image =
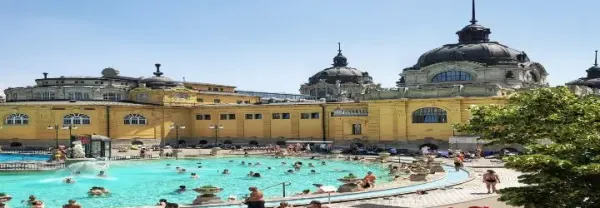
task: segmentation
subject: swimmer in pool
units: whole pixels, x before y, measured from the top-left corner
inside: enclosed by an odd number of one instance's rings
[[[228,169],[224,169],[222,172],[222,174],[230,174],[229,170]]]
[[[198,179],[199,178],[197,174],[195,173],[191,173],[191,178],[194,179]]]
[[[266,169],[270,170],[273,168],[269,167]]]
[[[184,168],[178,170],[179,175],[180,174],[182,174],[186,172],[186,169],[182,169]]]
[[[179,189],[178,189],[174,192],[181,193],[182,193],[186,191],[186,186],[185,185],[181,185],[180,184]]]
[[[249,176],[253,176],[254,174],[253,170],[252,172],[251,170],[248,175]]]
[[[70,184],[75,183],[75,180],[71,179],[73,178],[68,177],[64,179],[64,183]]]
[[[245,161],[243,161],[242,160],[241,165],[245,165]]]
[[[288,163],[285,162],[281,162],[281,165],[284,166]]]
[[[106,177],[107,176],[104,171],[100,171],[98,175],[96,176],[99,177]]]
[[[229,160],[229,162],[235,162],[233,160]]]
[[[310,173],[313,174],[317,174],[316,170],[313,169],[313,171],[312,169]]]
[[[314,163],[309,163],[308,166],[311,167],[316,167],[312,164]]]
[[[285,173],[289,174],[293,174],[294,172],[294,171],[290,169],[291,170],[289,170]]]

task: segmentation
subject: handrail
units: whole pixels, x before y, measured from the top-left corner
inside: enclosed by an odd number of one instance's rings
[[[282,182],[275,184],[274,185],[263,188],[260,190],[265,190],[279,185],[283,185],[281,186],[283,187],[282,194],[284,198],[286,197],[285,188],[287,186],[291,185],[291,182],[289,181],[285,181],[283,182]]]

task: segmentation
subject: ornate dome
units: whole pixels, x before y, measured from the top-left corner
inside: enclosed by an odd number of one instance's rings
[[[178,86],[177,82],[167,77],[163,77],[163,72],[160,71],[160,66],[162,65],[157,63],[156,65],[155,63],[156,70],[157,71],[152,74],[156,75],[154,77],[150,77],[142,80],[142,83],[145,83],[147,87],[154,88],[158,88],[173,87]]]
[[[322,80],[330,84],[336,84],[338,80],[342,83],[346,83],[367,84],[372,83],[372,79],[367,72],[363,72],[355,68],[348,67],[347,57],[343,56],[340,43],[338,43],[338,54],[333,58],[333,62],[332,67],[327,68],[322,70],[309,78],[309,84],[315,84]]]
[[[119,76],[119,71],[113,68],[109,67],[104,69],[103,69],[101,73],[103,77],[115,77]]]
[[[568,85],[573,85],[586,86],[592,88],[596,88],[596,89],[600,88],[600,66],[598,66],[598,50],[596,50],[595,53],[595,60],[593,66],[586,70],[588,76],[566,83]]]
[[[438,48],[429,51],[420,56],[416,65],[404,70],[418,70],[421,68],[438,63],[452,61],[467,61],[476,62],[487,65],[516,64],[530,61],[526,53],[511,48],[496,42],[491,42],[489,39],[490,29],[478,24],[475,15],[475,1],[472,1],[472,18],[469,24],[456,33],[459,38],[459,42],[455,44],[448,44]]]

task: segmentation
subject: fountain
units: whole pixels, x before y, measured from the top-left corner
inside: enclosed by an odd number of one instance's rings
[[[210,185],[206,185],[208,186],[204,186],[197,188],[193,190],[201,194],[193,201],[194,206],[195,205],[206,204],[210,204],[221,203],[223,202],[220,198],[216,196],[216,193],[218,193],[222,191],[224,189]]]
[[[71,151],[72,151],[73,155],[73,158],[85,158],[85,151],[84,149],[81,141],[73,141],[72,144],[74,145]]]
[[[106,161],[81,161],[83,162],[79,162],[68,165],[67,167],[71,172],[90,173],[97,173],[100,171],[106,171],[108,170],[110,166],[108,162]]]
[[[363,190],[363,188],[357,183],[361,180],[356,177],[357,176],[351,175],[349,175],[339,179],[337,180],[340,181],[344,183],[344,184],[339,187],[337,191],[337,192],[341,193],[348,192],[354,192]]]

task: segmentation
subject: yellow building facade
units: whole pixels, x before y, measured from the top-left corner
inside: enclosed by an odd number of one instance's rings
[[[252,140],[262,144],[274,144],[279,141],[296,140],[332,141],[340,146],[358,142],[363,144],[384,146],[388,145],[415,148],[424,144],[434,144],[442,147],[447,145],[449,138],[458,134],[453,129],[453,124],[465,122],[470,118],[469,107],[476,105],[501,104],[506,100],[501,97],[472,98],[403,99],[337,103],[314,102],[296,103],[252,104],[206,104],[194,103],[195,97],[189,96],[189,102],[172,102],[170,94],[160,90],[151,90],[154,98],[163,96],[164,105],[105,101],[54,101],[12,102],[0,104],[0,114],[4,119],[0,132],[0,145],[8,145],[18,143],[25,145],[53,145],[57,135],[60,144],[66,144],[70,134],[97,134],[109,136],[117,144],[128,145],[135,141],[140,141],[148,145],[174,143],[198,144],[203,140],[208,143],[229,141],[236,144],[249,144]],[[47,128],[55,126],[73,126],[72,130],[59,128],[58,130]]]

